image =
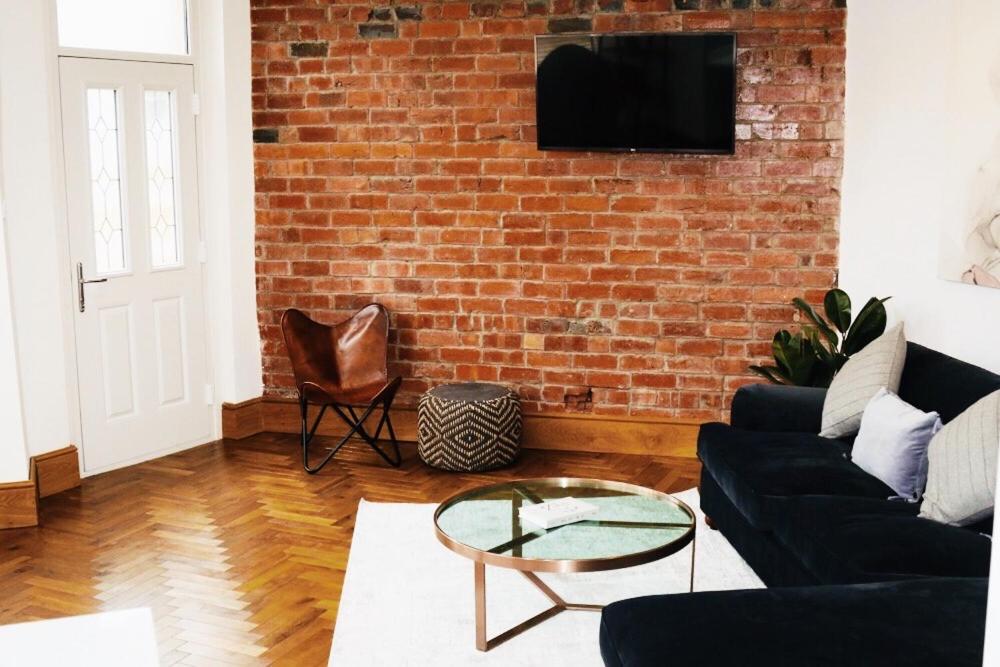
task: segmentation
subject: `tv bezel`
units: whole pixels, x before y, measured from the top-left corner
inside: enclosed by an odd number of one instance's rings
[[[536,146],[539,151],[560,152],[586,152],[640,154],[648,153],[657,154],[698,155],[735,155],[736,133],[736,112],[738,88],[737,33],[732,31],[670,31],[666,32],[630,31],[600,33],[572,32],[552,34],[537,34],[534,41],[535,59],[534,69],[535,79],[535,110]],[[664,148],[626,147],[547,146],[543,146],[540,140],[537,77],[540,63],[538,57],[540,39],[563,37],[606,37],[608,36],[655,36],[690,37],[724,36],[732,38],[733,85],[731,116],[733,120],[731,140],[728,147],[719,149],[683,149],[675,147]]]

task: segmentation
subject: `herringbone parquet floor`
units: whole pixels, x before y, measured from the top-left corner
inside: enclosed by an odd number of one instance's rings
[[[402,469],[388,468],[363,445],[348,445],[320,475],[308,476],[300,469],[296,436],[264,434],[241,441],[215,443],[157,460],[85,479],[81,487],[43,500],[41,528],[0,531],[0,624],[143,606],[153,608],[163,665],[326,665],[358,501],[433,502],[493,479],[564,475],[629,481],[668,492],[694,487],[700,466],[695,460],[641,456],[525,451],[513,467],[489,474],[454,474],[431,470],[418,461],[414,447],[405,448]]]

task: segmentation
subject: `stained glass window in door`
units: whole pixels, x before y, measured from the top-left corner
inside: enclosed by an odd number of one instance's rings
[[[108,274],[126,271],[128,264],[125,219],[123,208],[118,102],[118,90],[111,88],[89,88],[87,92],[88,127],[91,177],[92,218],[95,249],[95,264],[98,274]]]
[[[181,261],[175,185],[174,156],[174,96],[170,91],[148,90],[144,92],[145,100],[145,131],[151,263],[154,268],[178,265]]]

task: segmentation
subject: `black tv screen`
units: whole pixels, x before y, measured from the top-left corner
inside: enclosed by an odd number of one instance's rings
[[[730,154],[734,152],[735,84],[735,35],[731,33],[671,33],[657,34],[550,35],[536,37],[537,145],[542,150],[569,150]]]

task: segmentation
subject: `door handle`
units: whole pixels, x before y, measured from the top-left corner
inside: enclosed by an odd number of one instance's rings
[[[100,283],[107,282],[107,278],[84,280],[84,272],[82,262],[77,262],[77,278],[78,300],[79,309],[80,313],[85,312],[85,285],[93,283]]]

